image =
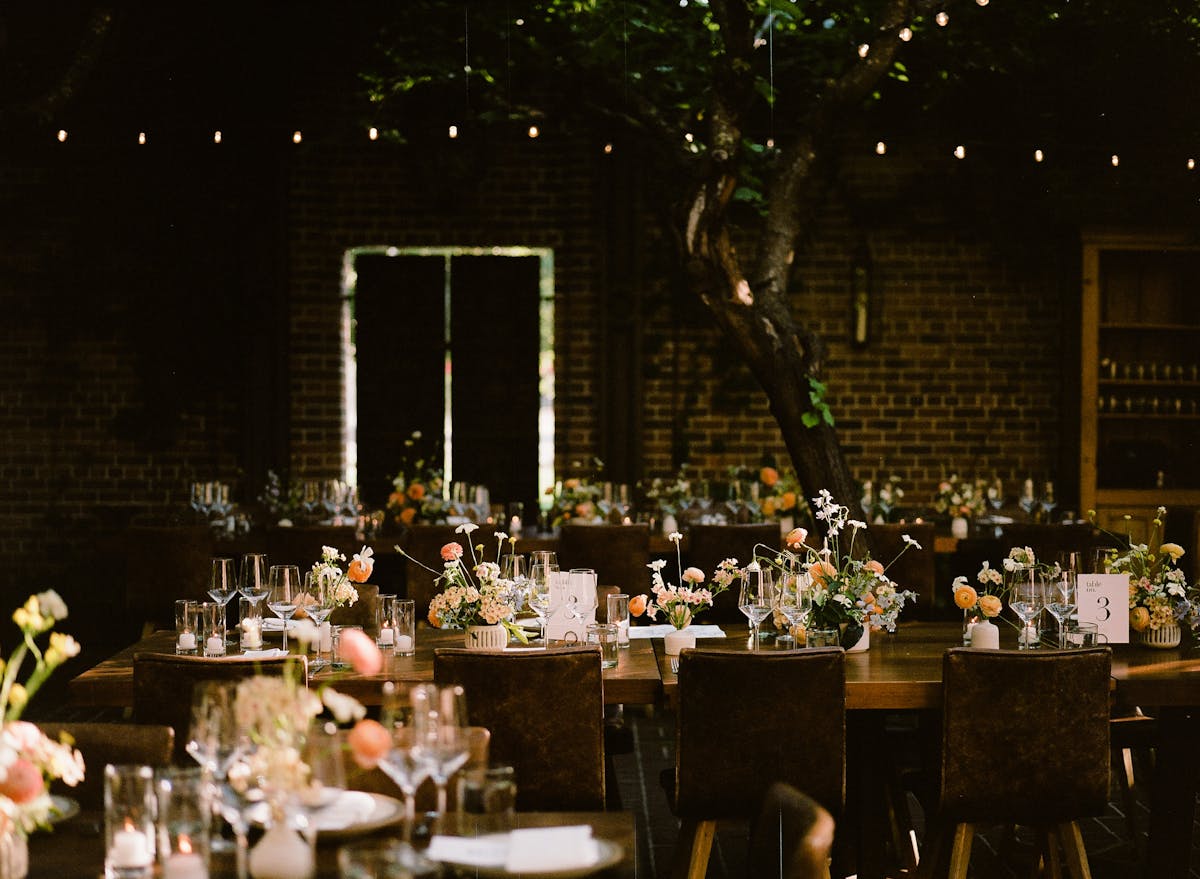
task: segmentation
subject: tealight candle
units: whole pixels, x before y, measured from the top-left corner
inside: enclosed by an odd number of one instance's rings
[[[208,875],[207,865],[201,855],[193,851],[189,838],[185,835],[181,835],[178,841],[179,851],[173,853],[167,857],[163,865],[163,879],[207,879]]]
[[[241,627],[242,631],[241,642],[241,646],[246,649],[257,649],[262,648],[261,621],[257,619],[247,618],[242,620]]]
[[[196,649],[196,637],[194,633],[190,632],[181,632],[178,637],[177,647],[181,650],[192,650]]]
[[[147,835],[142,831],[133,828],[131,824],[127,823],[125,828],[114,833],[112,845],[109,851],[109,862],[114,867],[124,869],[150,866],[152,858]]]
[[[392,646],[394,643],[394,629],[390,627],[381,628],[378,643],[379,646]]]
[[[396,650],[399,652],[404,652],[411,651],[413,646],[413,641],[412,637],[406,634],[400,634],[396,640]]]
[[[206,654],[211,655],[219,655],[225,653],[225,645],[224,638],[217,635],[213,635],[206,640],[205,645]]]

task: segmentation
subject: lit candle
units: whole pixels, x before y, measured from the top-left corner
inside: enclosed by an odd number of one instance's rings
[[[177,643],[178,649],[185,650],[192,650],[196,649],[196,637],[194,633],[190,632],[183,632],[179,634]]]
[[[108,859],[112,867],[121,868],[133,868],[149,866],[152,860],[152,856],[147,835],[143,832],[134,828],[132,822],[127,819],[123,829],[114,833],[112,845],[108,854]]]
[[[163,865],[163,879],[207,879],[208,873],[207,867],[201,855],[192,851],[192,847],[189,839],[186,835],[181,835],[178,841],[179,851],[168,856]]]
[[[217,635],[213,635],[206,640],[206,653],[209,655],[222,655],[225,651],[225,643],[223,638]]]
[[[412,637],[406,634],[400,634],[396,640],[396,650],[402,652],[412,651],[413,641]]]
[[[245,649],[258,649],[262,647],[261,623],[259,619],[249,618],[244,618],[241,623],[242,634],[241,639],[241,646]]]
[[[379,641],[378,642],[379,646],[392,646],[394,643],[394,629],[390,627],[383,627],[380,631]]]

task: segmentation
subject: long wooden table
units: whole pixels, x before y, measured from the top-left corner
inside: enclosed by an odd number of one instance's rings
[[[30,839],[30,879],[95,879],[103,874],[103,813],[85,811],[55,827],[54,833],[36,833]],[[633,879],[636,875],[636,832],[632,812],[548,813],[516,813],[514,827],[533,827],[591,825],[595,838],[608,840],[621,846],[622,858],[617,864],[595,875],[601,879]],[[339,875],[336,858],[338,846],[360,839],[355,837],[327,843],[317,839],[317,879],[336,879]],[[210,875],[216,879],[233,879],[236,875],[232,855],[213,854]],[[471,836],[475,815],[453,815],[454,833]],[[361,838],[397,836],[399,827],[391,826],[365,835]]]
[[[415,654],[406,658],[386,653],[382,670],[377,675],[365,676],[351,672],[321,671],[311,675],[314,683],[330,682],[335,684],[337,690],[352,696],[367,706],[379,706],[382,696],[382,685],[385,681],[428,682],[433,681],[433,660],[435,647],[463,647],[463,632],[435,629],[422,625],[417,629]],[[133,656],[140,652],[174,652],[174,631],[157,631],[74,678],[68,686],[72,704],[100,707],[131,707],[133,697]],[[661,696],[661,678],[651,641],[632,641],[630,648],[619,651],[618,666],[604,670],[605,701],[609,704],[654,704]],[[517,645],[510,649],[526,649]]]

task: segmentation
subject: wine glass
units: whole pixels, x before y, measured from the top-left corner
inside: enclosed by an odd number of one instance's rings
[[[546,631],[547,617],[551,609],[552,599],[552,574],[557,571],[557,566],[551,567],[543,563],[536,562],[531,565],[529,583],[529,605],[538,617],[541,639],[544,643],[546,639]]]
[[[791,571],[782,573],[778,590],[777,605],[781,613],[787,618],[790,628],[799,625],[807,626],[807,620],[812,608],[812,596],[807,575]]]
[[[268,607],[282,621],[282,650],[287,651],[287,630],[288,622],[294,615],[298,606],[298,599],[301,592],[301,584],[298,565],[272,565],[269,571],[269,591],[267,599]]]
[[[598,602],[596,586],[596,573],[593,569],[577,568],[569,570],[569,593],[567,613],[581,628],[585,625],[597,607]],[[576,639],[582,641],[582,637]]]
[[[293,790],[293,803],[303,821],[306,834],[311,840],[317,832],[316,816],[319,812],[335,803],[347,787],[345,766],[343,758],[344,742],[336,724],[331,721],[321,722],[317,720],[305,738],[301,757],[307,772],[307,781]]]
[[[229,767],[239,754],[241,738],[235,707],[237,692],[237,681],[199,681],[193,689],[189,735],[185,750],[202,768],[209,784],[218,791],[225,783]],[[235,832],[240,855],[246,843],[244,823],[229,819],[225,809],[214,808],[214,812],[226,818]],[[213,834],[214,849],[219,845],[220,835]],[[214,801],[214,807],[221,805]]]
[[[752,649],[758,649],[759,625],[773,610],[775,590],[772,568],[764,569],[756,562],[751,562],[746,569],[745,575],[741,580],[739,608],[748,619],[751,625],[751,635]]]
[[[245,598],[257,605],[268,594],[268,571],[267,556],[262,553],[246,553],[242,558],[238,590]]]
[[[1009,583],[1010,606],[1022,623],[1022,629],[1018,641],[1018,649],[1034,649],[1038,647],[1038,627],[1036,621],[1045,605],[1044,581],[1032,567],[1023,567],[1010,572]]]
[[[1057,575],[1046,584],[1045,607],[1057,621],[1058,637],[1058,644],[1060,648],[1066,647],[1063,628],[1077,608],[1077,573],[1070,568],[1062,568]]]
[[[207,592],[211,598],[222,606],[223,610],[227,609],[229,602],[238,592],[238,586],[234,558],[212,558],[211,563],[210,578]],[[227,640],[231,637],[236,638],[236,635],[230,636],[227,628]]]
[[[525,573],[524,556],[516,554],[506,554],[501,557],[501,569],[500,578],[510,584],[506,590],[506,599],[513,609],[515,615],[525,605],[527,581]]]
[[[333,610],[330,594],[332,585],[326,577],[312,571],[305,571],[303,577],[304,611],[318,628],[318,648],[325,637],[323,627]],[[317,671],[329,664],[329,660],[323,658],[319,648],[317,656],[310,661],[309,666],[310,671]]]
[[[431,771],[426,753],[416,746],[425,733],[429,718],[429,702],[436,697],[437,689],[432,683],[409,686],[388,681],[384,684],[380,720],[391,735],[391,744],[387,754],[379,761],[379,767],[399,788],[404,798],[405,816],[403,835],[405,842],[410,842],[415,819],[416,791]]]
[[[459,685],[441,687],[436,694],[436,699],[429,703],[428,725],[419,746],[427,755],[430,776],[436,787],[436,812],[439,818],[445,815],[448,807],[448,781],[467,761],[470,756],[465,690]]]

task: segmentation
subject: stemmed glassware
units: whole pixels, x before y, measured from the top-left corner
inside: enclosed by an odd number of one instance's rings
[[[507,597],[516,613],[525,605],[528,582],[525,575],[524,556],[517,554],[506,554],[501,557],[501,568],[500,575],[501,579],[510,582]]]
[[[435,698],[427,703],[430,708],[427,727],[419,746],[427,755],[430,776],[437,788],[436,811],[439,818],[446,813],[448,806],[448,781],[467,761],[470,755],[465,694],[463,687],[455,685],[440,688],[435,694]]]
[[[237,681],[199,681],[193,690],[189,736],[185,749],[201,767],[213,788],[220,793],[220,800],[214,799],[214,806],[218,807],[219,813],[233,828],[237,841],[239,872],[241,877],[245,859],[247,825],[239,804],[230,802],[224,792],[230,767],[240,754],[242,741],[235,708],[237,693]],[[214,847],[219,836],[213,835]]]
[[[775,589],[772,568],[763,569],[757,562],[750,562],[741,581],[739,604],[739,609],[748,619],[751,625],[752,649],[758,649],[760,623],[772,612],[775,601]]]
[[[544,644],[546,637],[547,617],[551,608],[552,598],[552,591],[551,586],[553,573],[557,571],[557,565],[552,566],[535,560],[530,569],[528,604],[538,617],[541,639]]]
[[[1058,565],[1058,572],[1046,585],[1046,608],[1057,621],[1058,635],[1058,646],[1062,648],[1067,646],[1065,642],[1065,625],[1077,609],[1077,575],[1078,553],[1066,553]]]
[[[1044,579],[1031,567],[1022,567],[1010,573],[1010,606],[1021,621],[1022,627],[1018,640],[1018,649],[1036,649],[1039,645],[1039,631],[1037,620],[1045,605],[1045,588]]]
[[[570,593],[568,604],[567,613],[581,627],[585,625],[587,619],[597,607],[598,601],[596,587],[596,573],[593,569],[576,568],[569,571]],[[583,641],[582,636],[577,639]]]
[[[269,591],[267,600],[268,608],[282,621],[282,649],[287,651],[287,630],[288,622],[294,615],[298,606],[298,599],[301,592],[301,584],[298,565],[275,565],[270,567],[269,582]]]
[[[293,793],[293,803],[304,823],[304,831],[311,840],[317,832],[316,813],[333,804],[347,788],[345,766],[343,758],[344,743],[335,723],[328,721],[322,723],[318,719],[305,737],[302,758],[307,770],[307,784],[298,787]]]
[[[304,585],[304,593],[307,597],[304,607],[304,611],[317,627],[319,632],[333,610],[329,593],[332,586],[328,579],[312,571],[305,571],[303,575]],[[314,672],[323,668],[329,664],[329,660],[323,658],[318,651],[318,655],[309,661],[309,669]]]
[[[418,746],[425,736],[429,721],[431,700],[436,701],[437,688],[429,683],[410,687],[388,681],[384,686],[380,720],[391,735],[390,751],[379,761],[379,768],[392,779],[399,788],[404,798],[405,808],[405,819],[402,832],[405,842],[410,841],[415,820],[415,805],[417,788],[430,774],[431,768],[427,753]]]
[[[209,585],[207,590],[208,594],[213,600],[221,605],[223,610],[227,609],[229,602],[239,591],[234,559],[230,558],[212,558]]]
[[[269,592],[267,555],[260,553],[246,553],[242,558],[238,591],[250,602],[258,604]]]
[[[789,621],[789,628],[802,624],[807,626],[807,620],[812,608],[812,595],[807,574],[790,571],[784,571],[781,576],[778,590],[777,607]]]

